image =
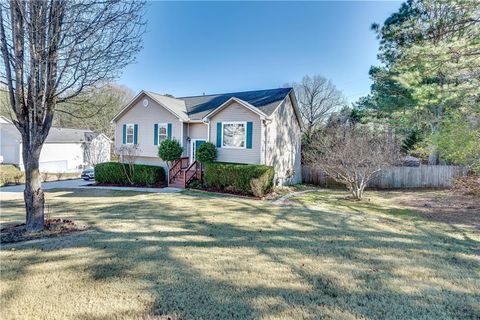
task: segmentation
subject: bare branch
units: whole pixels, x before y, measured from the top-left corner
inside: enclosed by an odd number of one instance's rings
[[[341,108],[347,104],[342,94],[331,81],[319,75],[312,76],[314,77],[305,76],[300,83],[294,83],[293,86],[298,100],[300,112],[305,124],[305,133],[308,137],[312,135],[314,130],[327,119],[332,112]]]
[[[395,138],[387,131],[357,126],[337,126],[316,131],[311,141],[309,148],[304,155],[304,159],[307,164],[319,168],[336,181],[345,184],[351,192],[354,199],[361,199],[365,188],[368,182],[372,179],[387,166],[394,164],[398,160],[400,155],[398,145]]]

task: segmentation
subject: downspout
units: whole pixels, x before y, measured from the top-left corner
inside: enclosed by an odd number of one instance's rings
[[[183,120],[179,119],[181,129],[180,132],[180,136],[181,146],[185,151],[184,144],[184,128],[183,124],[184,124]]]
[[[207,142],[210,142],[210,121],[207,119],[205,118],[201,121],[203,121],[203,123],[207,125]]]

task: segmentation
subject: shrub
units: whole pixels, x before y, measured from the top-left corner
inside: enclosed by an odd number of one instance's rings
[[[178,141],[174,139],[173,140],[167,139],[166,139],[161,142],[159,147],[158,150],[158,156],[170,166],[171,162],[181,157],[183,150],[183,149]]]
[[[0,186],[11,184],[18,184],[23,182],[24,175],[16,166],[8,164],[0,164]]]
[[[19,184],[22,183],[23,179],[24,179],[24,175],[23,172],[19,172],[13,175],[13,179],[15,184]]]
[[[123,185],[128,185],[130,184],[125,174],[124,167],[128,165],[115,162],[105,162],[107,163],[102,163],[95,166],[95,180],[100,183],[116,184]],[[137,164],[133,164],[135,168],[132,181],[134,185],[142,185],[147,186],[164,184],[165,180],[165,172],[163,167]]]
[[[217,151],[215,145],[211,143],[207,142],[202,144],[201,144],[196,151],[195,156],[195,158],[199,161],[203,163],[208,163],[212,162],[216,159],[217,153]]]
[[[204,180],[206,188],[207,187],[222,189],[228,191],[251,194],[258,196],[262,196],[272,188],[273,184],[274,169],[270,166],[261,165],[239,164],[213,162],[205,164]]]

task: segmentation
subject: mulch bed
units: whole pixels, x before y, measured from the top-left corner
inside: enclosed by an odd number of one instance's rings
[[[46,219],[45,222],[45,227],[42,231],[34,232],[27,232],[24,224],[11,225],[5,227],[0,230],[0,241],[2,244],[19,242],[37,239],[60,236],[68,234],[75,232],[86,230],[86,225],[79,224],[67,219]]]

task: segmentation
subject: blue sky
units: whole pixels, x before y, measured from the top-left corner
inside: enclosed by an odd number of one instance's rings
[[[382,22],[400,7],[400,2],[190,2],[150,2],[147,9],[148,29],[144,37],[144,49],[138,56],[136,63],[127,67],[118,82],[138,92],[142,89],[181,96],[249,90],[275,88],[294,81],[300,81],[304,74],[320,74],[332,80],[351,102],[368,93],[370,85],[368,70],[372,64],[378,64],[377,58],[378,42],[370,28],[371,22]]]

